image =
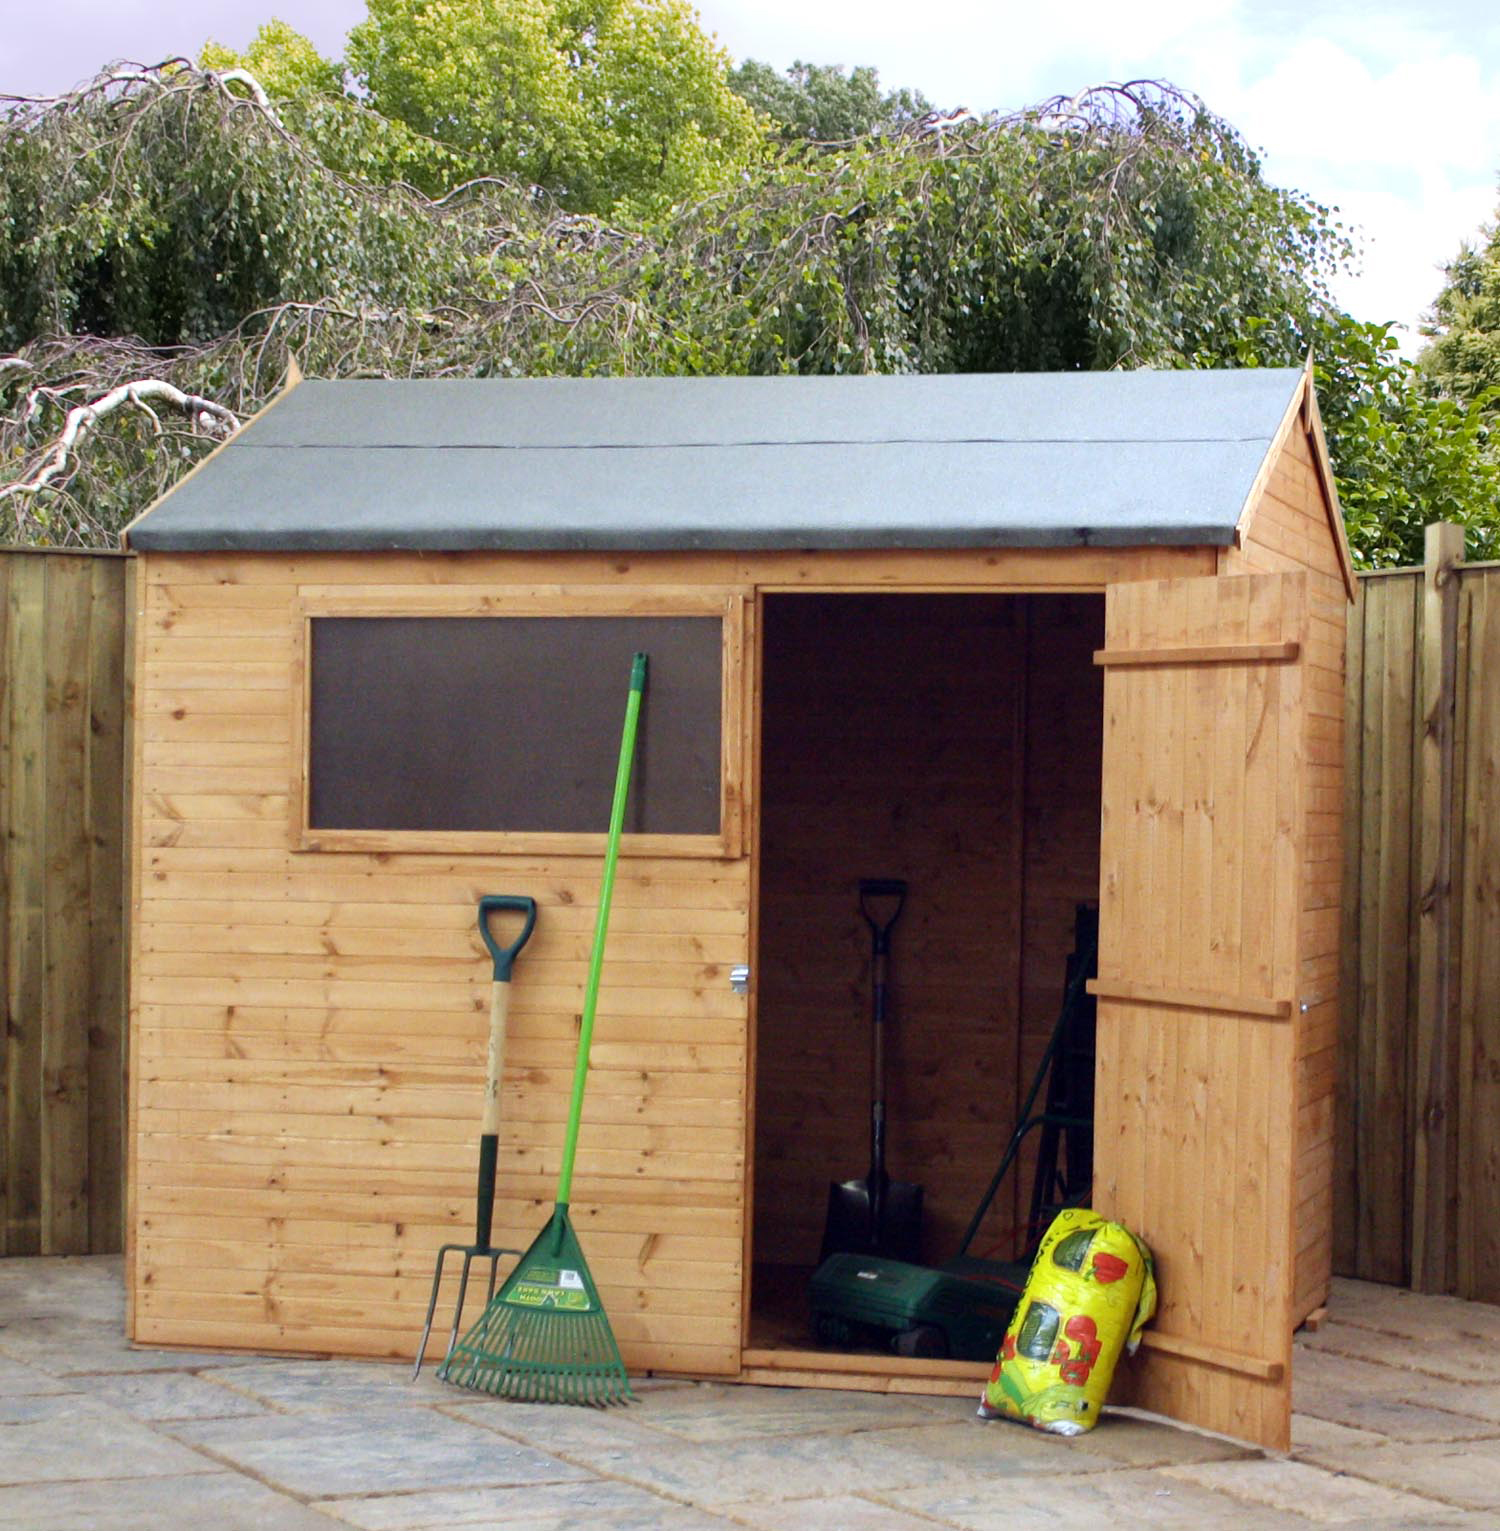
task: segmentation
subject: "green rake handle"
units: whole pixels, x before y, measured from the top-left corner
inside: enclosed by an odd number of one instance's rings
[[[566,1207],[569,1201],[582,1108],[620,840],[633,763],[640,708],[646,678],[647,654],[638,652],[634,656],[611,813],[603,874],[584,1002],[566,1134],[556,1199],[560,1207]]]

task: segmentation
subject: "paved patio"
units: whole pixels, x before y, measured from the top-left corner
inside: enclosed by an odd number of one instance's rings
[[[1340,1281],[1328,1325],[1297,1346],[1295,1446],[1289,1457],[1275,1457],[1129,1413],[1114,1412],[1081,1441],[1065,1442],[1004,1423],[978,1424],[970,1401],[680,1383],[645,1383],[638,1406],[605,1412],[509,1403],[440,1385],[428,1368],[414,1386],[405,1367],[130,1349],[121,1336],[123,1300],[117,1259],[0,1260],[0,1525],[35,1531],[149,1531],[210,1525],[216,1531],[404,1531],[477,1525],[512,1531],[726,1531],[730,1526],[775,1531],[1016,1531],[1020,1528],[1236,1527],[1493,1528],[1500,1520],[1500,1309]]]

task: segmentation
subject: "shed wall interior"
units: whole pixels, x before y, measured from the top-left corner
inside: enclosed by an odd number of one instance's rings
[[[751,1346],[806,1345],[806,1277],[817,1260],[830,1181],[865,1175],[869,1149],[871,940],[856,898],[860,877],[901,877],[910,884],[905,908],[893,933],[887,1074],[889,1173],[924,1186],[924,1258],[938,1262],[952,1256],[1001,1155],[1058,1012],[1077,903],[1098,899],[1102,677],[1091,656],[1104,640],[1102,595],[768,595],[764,607],[754,1216]],[[975,1243],[974,1253],[1020,1254],[1033,1165],[1029,1156],[1011,1174]]]

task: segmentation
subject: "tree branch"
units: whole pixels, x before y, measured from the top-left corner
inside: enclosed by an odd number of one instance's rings
[[[225,70],[207,71],[208,75],[226,89],[232,83],[241,84],[248,89],[254,102],[276,126],[281,127],[281,122],[266,92],[254,75],[241,67]]]
[[[240,420],[230,409],[199,395],[185,393],[163,380],[141,379],[120,385],[95,400],[68,409],[61,432],[28,477],[0,487],[0,501],[15,496],[34,496],[49,488],[65,472],[89,433],[103,419],[128,405],[139,409],[150,418],[155,434],[161,434],[160,419],[148,401],[157,399],[188,416],[194,429],[226,439],[240,428]]]

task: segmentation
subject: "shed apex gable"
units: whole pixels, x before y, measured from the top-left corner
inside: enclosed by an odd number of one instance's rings
[[[1323,503],[1326,528],[1334,546],[1348,601],[1353,602],[1357,594],[1356,577],[1332,464],[1318,406],[1313,371],[1313,356],[1309,353],[1300,384],[1288,404],[1284,416],[1237,519],[1234,540],[1236,547],[1244,546],[1278,460],[1290,444],[1294,431],[1304,431]]]

